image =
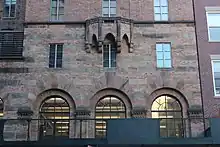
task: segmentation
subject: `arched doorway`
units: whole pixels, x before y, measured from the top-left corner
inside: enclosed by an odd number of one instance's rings
[[[182,107],[175,97],[174,99],[174,97],[167,95],[162,95],[155,99],[152,105],[151,110],[152,114],[152,118],[160,118],[160,135],[163,137],[182,137],[183,135],[183,120],[182,111]]]
[[[70,109],[69,105],[66,100],[61,97],[58,97],[54,96],[48,98],[42,102],[39,112],[41,121],[40,122],[40,135],[43,136],[69,136],[69,123],[70,113]]]
[[[122,101],[118,98],[114,96],[107,96],[101,99],[100,99],[96,105],[95,110],[95,118],[101,120],[97,120],[95,124],[95,129],[96,129],[95,133],[96,137],[102,137],[106,136],[106,120],[111,119],[112,119],[126,118],[126,107],[123,101]]]

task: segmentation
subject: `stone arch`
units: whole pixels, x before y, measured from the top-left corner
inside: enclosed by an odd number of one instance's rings
[[[108,33],[108,35],[107,33],[104,39],[104,43],[103,41],[104,45],[106,43],[115,44],[116,43],[116,39],[114,35],[112,33]]]
[[[92,98],[91,96],[90,103],[90,109],[93,111],[95,111],[96,105],[99,101],[100,100],[107,96],[114,96],[116,97],[124,103],[126,108],[127,117],[131,116],[130,115],[130,111],[132,110],[132,104],[129,97],[122,91],[117,89],[111,88],[105,88],[107,89],[103,89],[95,93],[95,94]]]
[[[128,36],[126,35],[128,34],[124,34],[122,38],[122,51],[126,51],[129,52],[130,45]]]
[[[75,109],[76,109],[75,101],[74,100],[69,93],[61,89],[49,89],[47,90],[46,90],[40,93],[37,97],[33,105],[34,115],[35,113],[36,117],[38,116],[39,112],[42,102],[43,102],[48,98],[52,96],[58,96],[64,99],[68,104],[71,111],[70,112],[70,118],[73,117]]]
[[[154,101],[159,97],[163,95],[167,95],[173,97],[171,98],[175,98],[178,101],[182,108],[183,117],[187,117],[188,116],[187,111],[189,107],[188,101],[187,100],[183,94],[177,90],[176,89],[165,87],[167,88],[161,88],[154,91],[150,94],[149,99],[147,102],[148,109],[149,113],[151,111],[151,107]]]

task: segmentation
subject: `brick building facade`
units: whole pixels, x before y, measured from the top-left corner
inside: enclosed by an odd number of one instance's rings
[[[4,113],[4,118],[18,118],[18,111],[25,108],[33,112],[32,118],[52,118],[43,111],[44,102],[51,98],[55,99],[58,98],[64,100],[68,105],[68,116],[57,114],[59,118],[78,118],[82,117],[89,118],[114,118],[135,117],[188,118],[194,116],[202,116],[202,104],[198,66],[198,61],[193,8],[193,4],[191,0],[186,0],[182,1],[178,0],[131,0],[104,1],[98,0],[81,1],[75,0],[40,0],[27,0],[25,6],[25,14],[24,33],[24,37],[23,52],[20,60],[5,59],[0,62],[0,67],[1,85],[0,96],[3,102]],[[12,138],[10,135],[5,135],[5,139],[21,139],[25,136],[21,131],[17,131]],[[14,133],[14,128],[23,129],[15,126],[4,130],[6,134]],[[32,126],[33,132],[30,137],[35,140],[37,129],[33,123]],[[100,103],[100,107],[103,107],[103,112],[99,112],[99,102],[106,99],[117,102],[104,102]],[[203,125],[196,123],[191,123],[196,130]],[[120,105],[120,111],[120,115],[113,114],[119,112],[112,108]],[[48,111],[52,107],[57,108],[58,106],[48,104]],[[176,123],[177,130],[181,128],[181,123]],[[74,131],[70,131],[70,136],[77,136]],[[157,109],[153,107],[154,101],[158,103]],[[176,131],[177,136],[181,136],[181,131]],[[110,107],[115,110],[112,112],[106,107]],[[20,8],[19,2],[24,3],[17,0],[18,8]],[[108,113],[108,114],[103,113],[105,108]],[[19,15],[24,14],[21,9]],[[22,18],[19,22],[24,23]],[[2,18],[2,22],[7,21]],[[71,125],[67,128],[72,129]]]
[[[219,60],[220,60],[219,56],[220,52],[219,47],[220,49],[220,39],[219,35],[220,25],[219,21],[220,17],[220,2],[217,0],[211,0],[207,1],[203,0],[196,0],[194,1],[195,5],[196,27],[198,46],[199,52],[199,58],[200,68],[202,92],[204,104],[204,107],[205,117],[215,117],[219,115],[220,104],[219,102],[220,90],[219,88],[220,84],[219,80],[220,64]]]

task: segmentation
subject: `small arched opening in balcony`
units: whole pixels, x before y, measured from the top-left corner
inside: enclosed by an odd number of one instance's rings
[[[103,44],[103,67],[106,68],[116,68],[116,62],[117,50],[117,46],[115,38],[113,34],[109,33],[105,36],[105,38]]]

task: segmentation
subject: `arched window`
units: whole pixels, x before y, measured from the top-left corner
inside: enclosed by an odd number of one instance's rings
[[[183,129],[182,108],[178,101],[174,98],[171,97],[167,95],[164,95],[159,97],[153,102],[151,111],[152,113],[152,118],[160,118],[160,130],[161,136],[166,137],[181,137],[183,134]]]
[[[115,37],[111,34],[110,33],[106,35],[103,46],[103,67],[108,68],[115,68],[116,66],[116,59],[117,51]]]
[[[3,118],[4,112],[4,104],[2,99],[0,97],[0,119]]]
[[[42,119],[41,122],[41,135],[46,136],[68,136],[69,134],[69,127],[70,109],[68,104],[63,98],[57,97],[52,97],[50,98],[45,100],[42,104],[40,110],[40,119]]]
[[[106,123],[105,119],[113,119],[122,118],[126,118],[126,108],[124,103],[119,99],[113,96],[107,96],[100,100],[96,105],[95,116],[96,119],[101,119],[96,121],[96,127],[95,125],[96,131],[96,137],[104,137],[106,134]]]

